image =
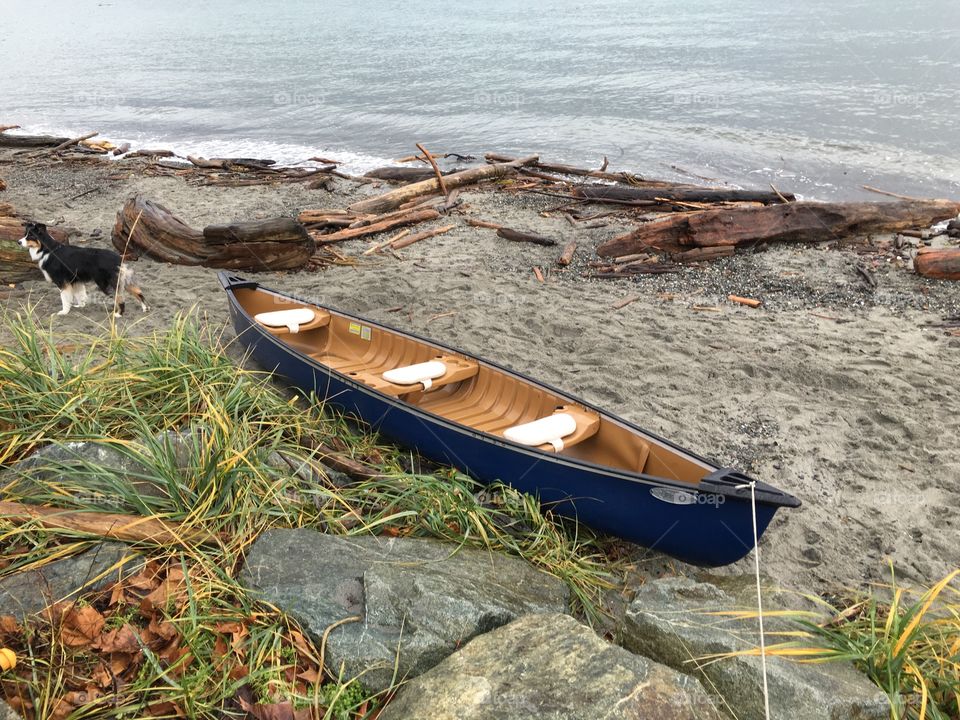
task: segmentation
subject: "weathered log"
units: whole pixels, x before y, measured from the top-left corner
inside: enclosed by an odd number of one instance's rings
[[[7,189],[7,186],[5,181],[1,178],[0,179],[0,191],[3,191]]]
[[[11,217],[16,214],[14,206],[12,204],[4,202],[0,202],[0,217]]]
[[[554,246],[557,244],[556,240],[537,235],[516,230],[504,227],[501,227],[496,231],[498,236],[505,239],[517,242],[528,242],[544,246]]]
[[[390,182],[409,183],[424,181],[435,177],[434,171],[430,168],[408,167],[384,167],[372,170],[364,174],[365,178],[377,179]],[[442,172],[443,177],[459,171],[459,170],[447,171]]]
[[[207,226],[202,232],[190,227],[164,207],[137,195],[128,200],[118,214],[112,236],[114,246],[128,257],[144,255],[170,263],[242,270],[285,270],[303,267],[316,250],[316,244],[300,223],[290,218],[277,218],[259,221]]]
[[[657,220],[646,224],[631,232],[603,243],[597,251],[600,256],[618,256],[654,248],[670,252],[681,252],[692,247],[735,246],[760,242],[820,242],[858,235],[895,232],[909,228],[926,227],[955,216],[960,212],[960,203],[944,200],[928,200],[916,202],[907,201],[883,203],[825,203],[803,202],[756,207],[724,208],[693,213]]]
[[[571,263],[578,244],[574,241],[571,242],[567,243],[558,259],[558,265],[567,266]]]
[[[0,208],[0,283],[6,284],[23,282],[43,279],[35,262],[31,260],[28,253],[17,242],[24,234],[23,221],[17,218],[6,216],[4,210],[9,207],[12,216],[12,207],[7,204],[0,204],[6,207]],[[58,242],[69,243],[69,233],[63,228],[48,227],[48,231]]]
[[[31,148],[38,148],[53,147],[61,144],[69,140],[69,138],[43,135],[12,135],[5,133],[0,133],[0,147]]]
[[[574,188],[573,195],[581,198],[602,201],[608,199],[623,201],[654,201],[658,202],[671,201],[694,203],[741,202],[758,202],[766,204],[783,204],[783,198],[790,201],[796,200],[793,194],[781,194],[770,191],[756,190],[722,189],[691,186],[677,186],[670,188],[651,188],[620,185],[616,186],[602,185],[589,185]]]
[[[623,182],[633,184],[639,184],[645,187],[675,187],[676,183],[648,180],[628,172],[612,173],[601,170],[593,170],[557,163],[545,163],[538,160],[528,164],[546,171],[561,174],[595,178],[618,182]],[[515,160],[509,156],[493,153],[489,153],[484,156],[489,162],[509,162]]]
[[[354,228],[350,228],[329,234],[316,236],[318,241],[325,244],[352,239],[389,230],[396,227],[423,222],[439,218],[440,214],[436,209],[429,209],[416,210],[390,218],[380,222]]]
[[[405,238],[393,241],[390,246],[394,249],[401,249],[417,242],[443,234],[457,227],[451,224],[409,236]]]
[[[86,511],[72,511],[59,508],[31,505],[16,502],[0,501],[0,517],[9,520],[15,520],[22,525],[33,523],[42,528],[81,533],[95,537],[109,538],[129,542],[143,542],[160,545],[172,545],[179,546],[199,544],[215,544],[219,540],[217,536],[204,531],[186,527],[178,523],[153,517]]]
[[[358,202],[348,206],[349,210],[361,213],[384,213],[395,209],[405,202],[415,198],[439,192],[440,188],[437,178],[433,178],[401,187],[379,196]],[[479,182],[483,180],[502,177],[519,167],[537,162],[537,156],[531,156],[510,162],[491,164],[469,169],[446,176],[444,180],[448,190]]]
[[[174,152],[169,150],[161,149],[156,150],[152,149],[142,149],[127,154],[123,159],[144,157],[149,158],[171,157],[176,156]]]
[[[112,153],[116,156],[122,155],[128,152],[131,146],[130,143],[122,143],[121,145],[113,149]]]
[[[920,248],[914,261],[914,266],[917,273],[926,277],[947,280],[960,280],[960,248]]]
[[[679,262],[683,263],[690,262],[708,261],[720,258],[734,255],[735,251],[734,246],[711,246],[713,247],[696,248],[682,252],[672,254],[671,259],[675,262]]]

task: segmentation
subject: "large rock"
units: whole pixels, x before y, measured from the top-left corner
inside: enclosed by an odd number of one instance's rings
[[[402,678],[418,675],[436,664],[473,637],[503,625],[524,614],[543,612],[565,612],[569,594],[562,581],[536,570],[522,560],[483,551],[463,549],[428,539],[329,536],[310,530],[273,530],[262,535],[250,550],[241,580],[271,603],[297,618],[316,638],[336,622],[357,618],[332,630],[326,644],[326,659],[337,672],[342,665],[348,678],[362,674],[361,681],[372,690],[382,690]]]
[[[70,600],[86,592],[97,591],[126,575],[138,571],[143,561],[123,543],[103,542],[78,555],[49,563],[37,569],[17,573],[0,580],[0,615],[12,615],[21,620],[27,616],[41,611],[49,605],[62,600]]]
[[[747,622],[707,613],[755,607],[755,595],[750,596],[743,586],[726,589],[685,578],[663,578],[645,583],[628,609],[624,633],[624,647],[677,669],[695,673],[694,659],[716,654],[736,652],[754,647],[759,643],[757,623],[753,620]],[[771,718],[786,720],[884,720],[889,717],[889,704],[884,694],[849,663],[803,664],[769,656],[767,663]],[[740,720],[764,720],[761,659],[755,656],[740,656],[700,665],[699,672],[707,687],[715,689]],[[765,600],[764,610],[769,611],[779,604],[771,593]],[[778,629],[772,619],[764,630]]]
[[[0,720],[22,720],[22,717],[5,702],[0,699]]]
[[[123,508],[123,498],[111,492],[111,481],[94,471],[100,468],[108,469],[112,475],[126,480],[140,495],[148,497],[164,497],[165,493],[152,478],[150,470],[135,459],[103,442],[68,442],[61,444],[44,446],[25,459],[15,464],[2,474],[2,485],[15,490],[19,494],[28,494],[31,484],[56,485],[68,488],[76,495],[83,495],[85,499],[101,506],[104,511],[116,511]]]
[[[593,631],[566,615],[529,615],[475,639],[433,669],[416,678],[403,687],[381,716],[382,720],[576,720],[717,720],[721,717],[698,680],[601,640]]]

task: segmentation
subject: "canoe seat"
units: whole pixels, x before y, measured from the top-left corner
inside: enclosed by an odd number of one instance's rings
[[[274,335],[296,334],[300,332],[326,326],[330,321],[330,314],[324,311],[320,311],[304,307],[265,312],[254,315],[254,319],[270,333]]]
[[[553,414],[537,420],[508,428],[502,432],[503,438],[528,446],[537,447],[541,450],[559,452],[591,437],[597,433],[600,423],[599,415],[572,405],[563,405],[556,408]]]
[[[430,361],[392,369],[379,373],[375,371],[358,371],[345,373],[350,377],[389,395],[398,396],[435,389],[471,378],[479,372],[479,364],[474,360],[452,355],[438,355]]]

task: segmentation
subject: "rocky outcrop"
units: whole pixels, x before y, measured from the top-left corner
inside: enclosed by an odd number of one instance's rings
[[[41,611],[49,605],[62,600],[71,600],[84,593],[100,590],[108,584],[136,571],[141,567],[141,560],[124,543],[106,542],[101,543],[78,555],[49,563],[37,569],[17,573],[0,580],[0,615],[12,615],[21,620],[27,616]]]
[[[330,632],[326,645],[327,664],[349,677],[360,676],[363,683],[374,691],[384,689],[402,678],[416,676],[438,663],[476,635],[492,630],[528,613],[565,612],[569,594],[563,582],[537,570],[522,560],[479,550],[465,549],[426,539],[333,536],[302,530],[273,530],[263,534],[250,549],[241,580],[267,601],[295,617],[318,639],[330,627],[342,623]]]
[[[382,720],[527,720],[534,718],[545,720],[719,720],[720,716],[698,680],[610,644],[567,615],[529,615],[475,639],[433,669],[416,678],[403,687],[381,715]]]
[[[121,509],[122,504],[119,498],[110,496],[109,485],[95,470],[106,469],[114,476],[126,480],[140,495],[150,497],[163,497],[165,493],[151,477],[150,471],[134,458],[102,442],[68,442],[43,447],[2,473],[2,484],[20,495],[28,495],[31,482],[46,485],[56,484],[101,506],[104,511],[115,511]]]
[[[761,658],[754,656],[741,656],[705,664],[694,661],[707,656],[740,651],[755,647],[759,640],[756,620],[747,622],[708,613],[756,606],[745,585],[725,589],[685,578],[665,578],[646,582],[639,590],[627,613],[623,644],[628,650],[705,679],[704,684],[719,695],[732,715],[741,720],[764,720],[764,705],[762,687]],[[889,717],[889,705],[883,693],[849,663],[803,664],[769,656],[767,664],[771,717],[778,720],[884,720]],[[765,600],[765,610],[777,608],[776,598],[771,594]],[[765,630],[778,629],[772,619]]]

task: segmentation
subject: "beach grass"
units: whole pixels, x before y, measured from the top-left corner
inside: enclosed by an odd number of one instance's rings
[[[892,567],[890,581],[850,595],[845,601],[827,600],[814,596],[803,596],[817,610],[765,612],[787,623],[787,628],[768,635],[790,638],[766,647],[766,655],[802,662],[817,663],[843,661],[852,662],[885,692],[890,702],[892,720],[960,720],[960,569],[951,572],[929,587],[916,589],[898,582]],[[758,655],[761,649],[755,648],[738,654]],[[750,613],[742,613],[741,618],[756,617]]]
[[[2,627],[2,640],[30,662],[2,679],[3,693],[34,717],[174,717],[212,717],[285,703],[307,717],[354,718],[373,716],[385,698],[367,693],[360,678],[346,678],[322,663],[323,649],[282,613],[251,596],[237,580],[246,551],[261,533],[272,528],[312,528],[329,533],[427,537],[514,555],[567,582],[576,609],[589,618],[599,616],[601,593],[611,586],[616,568],[606,561],[602,543],[572,522],[553,519],[535,499],[505,486],[482,486],[452,469],[432,468],[324,409],[318,401],[276,386],[267,375],[246,369],[222,338],[195,314],[184,314],[166,331],[143,337],[113,331],[82,337],[56,338],[29,315],[7,314],[0,330],[11,339],[0,351],[0,466],[10,466],[44,446],[83,442],[100,447],[109,460],[45,461],[26,472],[7,467],[3,499],[86,512],[112,512],[164,519],[190,537],[197,533],[217,539],[212,543],[138,544],[133,549],[147,562],[142,572],[101,594],[37,619]],[[0,575],[7,576],[74,554],[100,539],[81,530],[56,530],[0,517]],[[86,615],[118,630],[127,626],[153,643],[125,650],[138,665],[118,682],[109,680],[109,654],[92,642],[76,642],[78,622]],[[329,448],[376,471],[364,479],[334,482],[322,459]],[[164,595],[163,602],[143,604],[142,593]]]

